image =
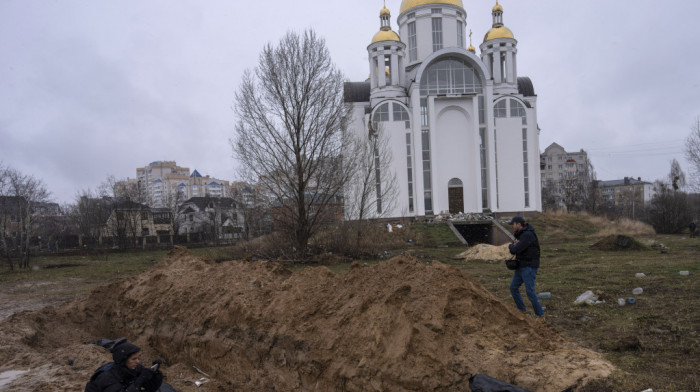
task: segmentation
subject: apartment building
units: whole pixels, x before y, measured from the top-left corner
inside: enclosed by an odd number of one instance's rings
[[[144,167],[136,169],[139,190],[145,195],[145,200],[150,206],[158,208],[171,206],[176,201],[182,202],[190,198],[207,196],[218,197],[227,197],[229,193],[229,181],[213,178],[207,175],[203,176],[198,170],[191,171],[186,167],[179,167],[175,161],[154,161]]]

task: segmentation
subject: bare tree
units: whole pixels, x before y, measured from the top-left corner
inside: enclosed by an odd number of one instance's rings
[[[692,206],[687,194],[681,190],[681,178],[684,182],[684,175],[675,158],[671,163],[671,168],[667,178],[667,182],[657,180],[654,184],[656,192],[651,201],[648,213],[649,223],[660,233],[677,233],[683,230],[693,218]]]
[[[342,162],[343,144],[349,113],[343,101],[343,76],[333,64],[324,41],[309,29],[302,34],[291,32],[286,34],[275,48],[270,43],[264,48],[254,71],[245,71],[239,91],[235,94],[235,111],[238,117],[235,138],[231,140],[234,155],[242,164],[244,177],[252,183],[260,183],[274,195],[278,230],[293,244],[296,257],[303,260],[307,257],[309,239],[328,221],[352,169]]]
[[[694,120],[693,124],[691,127],[691,134],[686,138],[685,155],[691,166],[691,174],[689,183],[695,190],[700,191],[700,116],[697,116]]]
[[[238,215],[237,219],[238,223],[242,228],[241,237],[247,240],[270,232],[271,228],[271,220],[270,211],[271,207],[269,198],[265,194],[258,186],[241,182],[236,182],[231,185],[231,196],[235,201]]]
[[[685,174],[682,170],[678,161],[674,158],[671,162],[671,167],[670,171],[668,175],[668,182],[675,191],[684,190],[686,185],[686,178]]]
[[[14,268],[10,252],[14,245],[8,235],[11,231],[9,225],[13,224],[12,219],[13,214],[11,208],[12,203],[11,201],[9,183],[9,171],[0,161],[0,245],[3,257],[7,260],[10,269]]]
[[[7,200],[6,207],[10,209],[17,219],[19,237],[18,246],[21,257],[20,267],[24,268],[28,268],[31,254],[31,249],[32,241],[36,231],[35,221],[37,216],[36,211],[36,206],[49,200],[50,194],[42,180],[37,179],[30,175],[25,175],[15,169],[7,168],[4,172],[6,193],[12,198]]]
[[[360,245],[364,229],[364,224],[368,219],[385,217],[393,211],[395,207],[398,190],[396,175],[391,169],[392,165],[392,156],[387,135],[383,131],[380,123],[374,124],[370,122],[370,129],[368,135],[354,138],[351,144],[352,148],[346,162],[355,167],[352,178],[346,187],[345,194],[345,216],[347,220],[355,223],[356,235],[356,246]]]
[[[104,226],[104,233],[110,236],[114,239],[116,245],[123,247],[136,246],[137,237],[142,236],[143,222],[148,220],[149,210],[147,206],[137,201],[143,199],[140,187],[136,181],[120,180],[116,179],[113,175],[109,175],[105,181],[99,186],[98,191],[101,197],[108,200],[110,212]]]

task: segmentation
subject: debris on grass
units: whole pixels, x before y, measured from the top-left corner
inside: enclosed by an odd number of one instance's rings
[[[589,305],[596,305],[602,303],[604,303],[604,301],[599,300],[598,295],[589,290],[576,297],[578,298],[574,301],[575,304],[580,305],[584,304]]]

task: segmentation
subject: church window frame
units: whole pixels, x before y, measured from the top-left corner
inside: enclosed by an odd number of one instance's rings
[[[464,46],[464,29],[463,22],[459,20],[457,20],[457,37],[458,47],[463,48]]]
[[[443,48],[443,34],[442,17],[431,17],[432,35],[432,44],[433,52],[437,51]]]
[[[389,102],[383,102],[377,106],[372,115],[372,124],[374,129],[377,130],[379,121],[380,122],[390,121]]]
[[[416,23],[417,22],[413,21],[408,23],[408,31],[409,61],[417,61],[418,56],[417,55],[417,40],[416,27]]]
[[[494,117],[497,118],[503,118],[507,117],[507,101],[508,100],[504,99],[502,100],[497,102],[494,106]]]

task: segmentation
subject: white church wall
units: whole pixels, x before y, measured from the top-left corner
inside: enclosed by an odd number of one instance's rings
[[[433,103],[433,107],[436,119],[434,128],[432,148],[433,176],[434,212],[449,211],[448,188],[448,182],[453,178],[458,178],[463,182],[464,204],[461,211],[478,211],[480,204],[480,173],[478,127],[475,120],[476,103],[471,97],[459,98],[435,99]]]
[[[408,193],[408,176],[406,166],[407,159],[406,140],[406,134],[407,130],[403,121],[391,121],[382,123],[383,130],[389,138],[388,146],[390,151],[392,161],[391,166],[393,172],[396,176],[396,189],[397,193],[392,198],[391,204],[393,204],[393,208],[387,211],[386,216],[395,217],[402,216],[402,213],[408,213],[409,208]],[[384,204],[388,207],[390,206],[387,200]]]
[[[495,118],[495,126],[497,151],[498,211],[522,211],[524,206],[523,155],[522,132],[522,120],[518,117],[513,118]]]

